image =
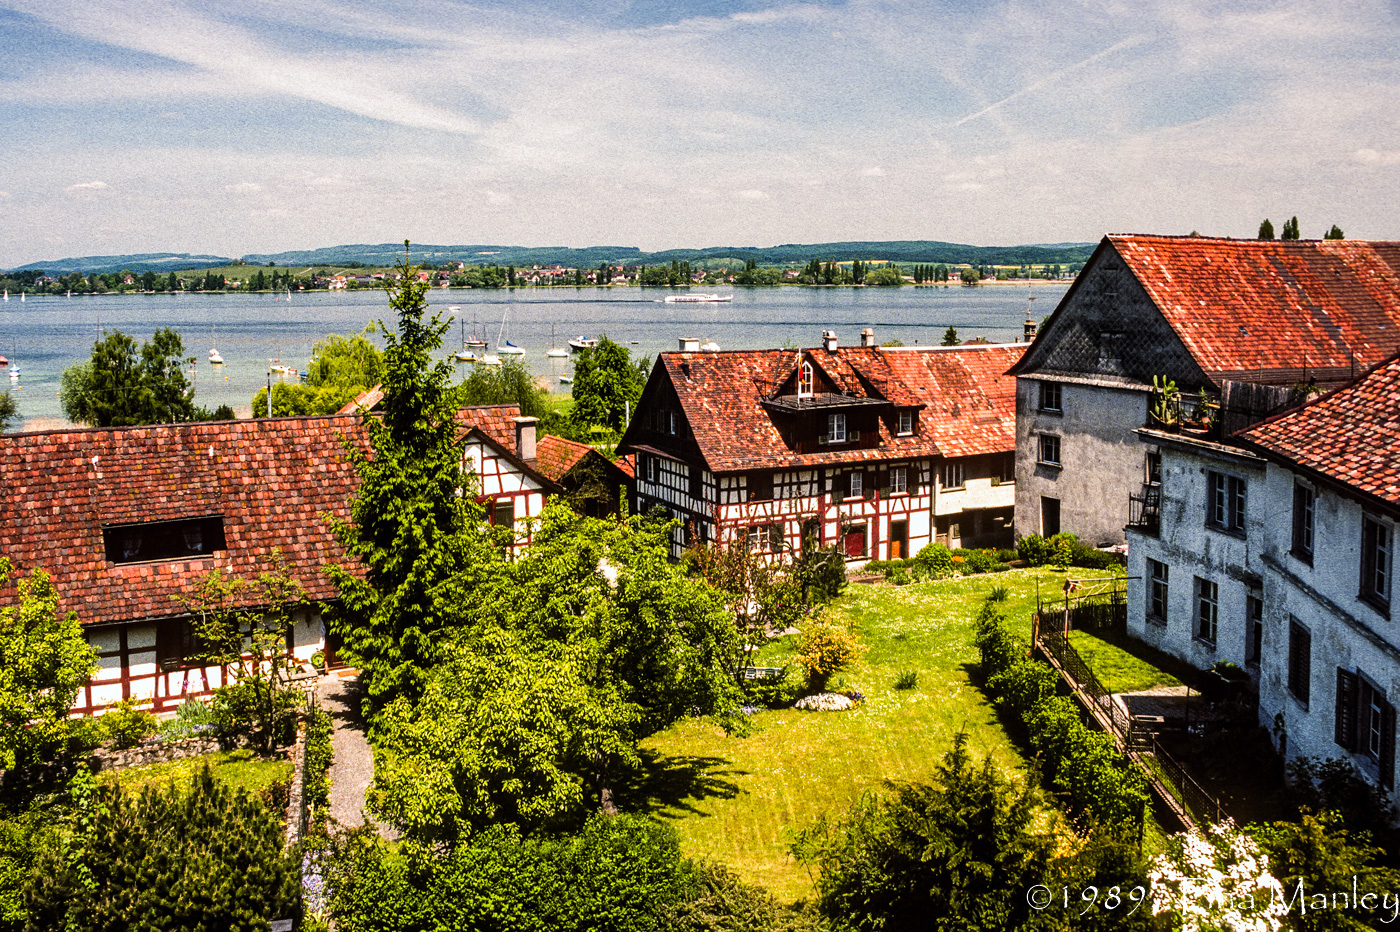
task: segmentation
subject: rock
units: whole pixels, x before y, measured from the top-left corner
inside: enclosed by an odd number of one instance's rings
[[[840,694],[827,692],[804,697],[795,704],[795,708],[808,711],[840,711],[852,709],[855,703],[849,697]]]

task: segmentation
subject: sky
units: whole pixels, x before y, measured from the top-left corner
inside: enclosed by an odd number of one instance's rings
[[[644,249],[923,238],[983,245],[1094,241],[1108,231],[1253,236],[1261,219],[1298,216],[1305,239],[1339,224],[1349,238],[1400,239],[1400,0],[1044,2],[764,2],[760,0],[514,0],[507,2],[356,0],[0,0],[0,267],[69,256],[171,251],[236,256],[362,242],[544,246],[633,245]]]

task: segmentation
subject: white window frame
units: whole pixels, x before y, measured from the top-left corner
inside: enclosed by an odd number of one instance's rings
[[[828,429],[827,433],[828,443],[834,444],[847,442],[847,422],[845,413],[833,413],[828,415]]]
[[[898,414],[897,430],[899,435],[909,435],[913,433],[913,411],[901,410]]]
[[[1062,451],[1060,447],[1061,438],[1054,434],[1039,434],[1037,447],[1038,463],[1058,468],[1062,466]],[[1047,442],[1053,442],[1054,450],[1054,459],[1047,457]]]
[[[798,388],[798,397],[811,397],[814,393],[814,367],[810,361],[804,361],[801,367]]]
[[[907,493],[907,468],[903,466],[899,466],[890,468],[890,494],[903,494]]]
[[[848,497],[856,499],[860,499],[864,498],[863,480],[864,475],[863,471],[858,470],[848,473]]]
[[[966,478],[964,465],[961,460],[945,460],[941,465],[941,487],[946,490],[955,490],[964,489],[966,485]]]

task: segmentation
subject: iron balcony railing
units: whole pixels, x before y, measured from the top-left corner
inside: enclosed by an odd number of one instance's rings
[[[1159,536],[1160,529],[1161,489],[1154,486],[1144,486],[1142,492],[1130,494],[1130,514],[1128,525],[1133,530],[1152,536]]]

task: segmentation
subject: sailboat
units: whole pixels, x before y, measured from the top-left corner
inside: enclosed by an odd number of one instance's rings
[[[566,348],[558,347],[555,343],[555,327],[552,323],[551,328],[551,336],[550,347],[546,352],[546,357],[553,358],[565,358],[570,354]]]
[[[505,355],[524,355],[525,350],[511,342],[508,338],[504,338],[506,333],[508,314],[508,305],[506,311],[503,315],[502,325],[498,334],[498,339],[496,349],[498,354]]]
[[[214,327],[211,324],[211,348],[209,352],[209,361],[211,365],[223,365],[224,361],[216,346]]]
[[[9,299],[8,290],[4,288],[3,300],[8,303]]]
[[[476,310],[474,307],[473,326],[473,333],[472,337],[463,341],[463,346],[479,352],[485,350],[488,342],[481,338],[477,335],[478,325]]]
[[[469,362],[474,363],[479,361],[479,358],[475,352],[468,348],[464,327],[465,325],[464,317],[458,321],[461,325],[462,343],[462,349],[454,354],[454,358],[459,362]],[[450,311],[460,311],[460,307],[452,306],[447,309]]]

